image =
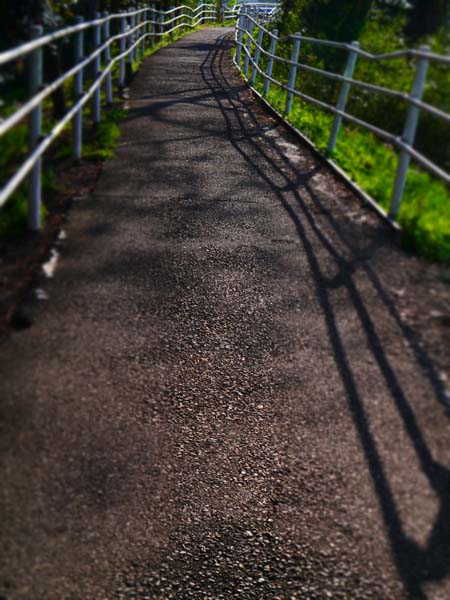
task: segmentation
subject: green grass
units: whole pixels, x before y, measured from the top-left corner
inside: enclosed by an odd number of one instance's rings
[[[409,171],[404,195],[398,219],[402,229],[402,247],[434,261],[450,264],[450,191],[446,184],[413,165]],[[338,140],[335,150],[330,158],[337,164],[385,210],[389,210],[398,159],[397,153],[369,132],[353,126],[343,125]],[[325,154],[333,116],[297,98],[295,98],[288,120],[320,149]],[[283,113],[285,108],[286,92],[272,86],[267,99],[278,112]],[[263,84],[258,80],[256,84],[258,91],[262,92]]]
[[[127,110],[121,109],[114,109],[107,112],[104,118],[97,127],[92,138],[83,148],[83,157],[87,160],[105,160],[113,157],[115,148],[117,141],[121,134],[119,127],[116,123],[126,117]]]
[[[23,233],[27,227],[27,204],[28,186],[26,181],[9,199],[5,206],[0,209],[0,239],[11,239]],[[13,162],[19,157],[25,158],[27,149],[28,133],[27,125],[19,124],[14,130],[5,134],[1,140],[0,149],[0,170],[5,180],[12,176],[14,172]],[[43,173],[43,189],[47,190],[53,185],[54,179],[53,172]],[[45,217],[45,207],[42,207],[40,216]]]
[[[10,197],[6,205],[0,210],[0,240],[9,240],[21,236],[27,230],[28,216],[28,203],[27,199],[28,193],[28,185],[26,182]],[[55,189],[55,174],[53,170],[48,169],[42,173],[42,188],[43,194]],[[41,222],[45,219],[47,212],[44,204],[42,202],[41,207]]]

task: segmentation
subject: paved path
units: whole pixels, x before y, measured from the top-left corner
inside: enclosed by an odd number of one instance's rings
[[[147,60],[132,86],[130,109],[116,159],[107,163],[93,199],[73,209],[60,267],[54,280],[46,285],[50,298],[30,330],[13,333],[0,345],[0,464],[1,492],[0,597],[10,600],[217,599],[374,599],[450,597],[448,437],[450,424],[436,397],[436,383],[424,357],[404,326],[379,274],[399,285],[404,257],[389,246],[380,227],[331,174],[300,147],[254,101],[231,69],[230,46],[220,29],[194,33]],[[400,264],[400,276],[394,275],[393,260]]]

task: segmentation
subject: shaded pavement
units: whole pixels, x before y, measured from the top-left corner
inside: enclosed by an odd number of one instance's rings
[[[57,277],[45,286],[51,298],[29,330],[11,333],[0,345],[0,469],[1,485],[0,595],[7,600],[210,598],[280,598],[448,598],[450,594],[450,491],[448,439],[450,431],[445,392],[430,359],[400,315],[390,291],[397,286],[412,292],[410,272],[416,263],[397,250],[376,218],[254,101],[231,67],[230,43],[222,29],[195,32],[146,60],[131,88],[130,110],[115,159],[107,162],[93,198],[73,209]]]

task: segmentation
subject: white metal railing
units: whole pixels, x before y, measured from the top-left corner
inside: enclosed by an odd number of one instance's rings
[[[223,12],[223,21],[236,20],[239,16],[244,7],[247,14],[251,14],[258,22],[265,23],[272,21],[277,17],[281,10],[281,6],[280,2],[247,2],[243,3],[238,3],[231,7],[224,5]]]
[[[75,25],[44,35],[41,26],[33,26],[33,39],[19,46],[0,53],[0,66],[27,57],[29,66],[29,98],[22,106],[0,121],[0,137],[28,118],[29,128],[29,154],[0,191],[0,209],[28,176],[29,177],[28,204],[28,221],[30,230],[37,230],[40,226],[42,157],[50,146],[68,124],[73,121],[73,157],[80,161],[82,154],[83,108],[93,96],[94,101],[92,113],[94,125],[101,121],[101,85],[105,85],[106,103],[111,104],[113,100],[113,89],[112,80],[114,67],[118,65],[118,88],[125,87],[126,61],[131,64],[144,54],[148,43],[152,47],[163,37],[181,29],[194,28],[200,24],[217,20],[216,5],[211,3],[203,3],[194,8],[183,5],[163,11],[156,9],[154,5],[141,9],[115,14],[98,14],[94,20],[85,23],[80,17]],[[43,49],[55,41],[68,38],[73,40],[75,64],[54,81],[44,86],[43,77]],[[43,102],[67,81],[74,79],[74,104],[45,136],[42,131]],[[93,34],[94,49],[88,56],[84,55],[85,34],[89,31]],[[88,89],[84,90],[84,75],[86,67],[93,64],[95,73]],[[110,30],[113,20],[119,23],[120,33],[111,36]],[[116,56],[112,57],[112,47],[118,44]]]
[[[423,101],[423,96],[429,63],[435,62],[450,66],[450,56],[439,55],[431,52],[428,46],[423,46],[419,49],[410,49],[375,55],[363,50],[356,41],[350,44],[308,37],[298,34],[280,37],[276,30],[270,31],[243,6],[238,19],[235,33],[236,49],[234,61],[253,89],[257,74],[264,79],[263,97],[267,96],[272,83],[287,92],[284,116],[288,116],[291,110],[293,98],[298,97],[319,108],[331,112],[335,116],[330,133],[327,151],[331,153],[335,148],[342,122],[344,120],[362,127],[378,136],[399,150],[400,154],[389,214],[390,220],[395,220],[399,212],[411,159],[443,181],[450,185],[450,174],[434,162],[415,149],[414,146],[420,111],[427,112],[446,123],[450,123],[450,115],[442,110]],[[397,98],[407,103],[408,109],[402,135],[399,137],[345,111],[351,86]],[[404,57],[414,60],[416,64],[415,76],[411,94],[354,79],[353,76],[358,56],[375,61]],[[344,74],[335,73],[299,62],[300,47],[302,42],[346,51],[348,56]],[[337,105],[332,105],[304,93],[296,87],[297,73],[299,69],[342,83]],[[273,78],[273,67],[275,62],[288,65],[289,69],[288,84]],[[277,55],[277,47],[280,42],[288,42],[293,45],[290,59]],[[259,65],[261,56],[267,57],[265,71]],[[268,50],[263,47],[265,35],[271,42]],[[245,62],[242,67],[242,56]]]

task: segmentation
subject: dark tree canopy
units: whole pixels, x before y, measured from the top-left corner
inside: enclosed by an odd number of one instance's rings
[[[357,38],[367,18],[374,0],[285,0],[285,13],[282,24],[283,29],[303,31],[311,35],[341,41],[351,41]]]
[[[412,7],[410,13],[406,30],[408,37],[415,39],[434,33],[447,23],[450,28],[450,4],[449,0],[410,0]]]
[[[406,33],[409,38],[416,40],[436,32],[448,23],[450,27],[450,0],[410,0],[406,2],[402,0],[284,0],[285,11],[282,20],[281,27],[285,32],[302,31],[310,35],[346,42],[357,39],[372,9],[376,7],[388,8],[396,12],[401,11],[407,15]]]
[[[361,30],[369,14],[372,4],[372,0],[323,0],[308,3],[304,13],[305,25],[312,31],[323,32],[324,37],[340,41],[351,41],[358,38]]]
[[[63,25],[64,19],[72,19],[75,13],[91,19],[97,11],[117,12],[124,9],[139,5],[138,0],[79,0],[75,2],[71,0],[0,0],[0,44],[2,48],[8,47],[29,38],[31,24],[42,24],[46,31],[52,30]]]

